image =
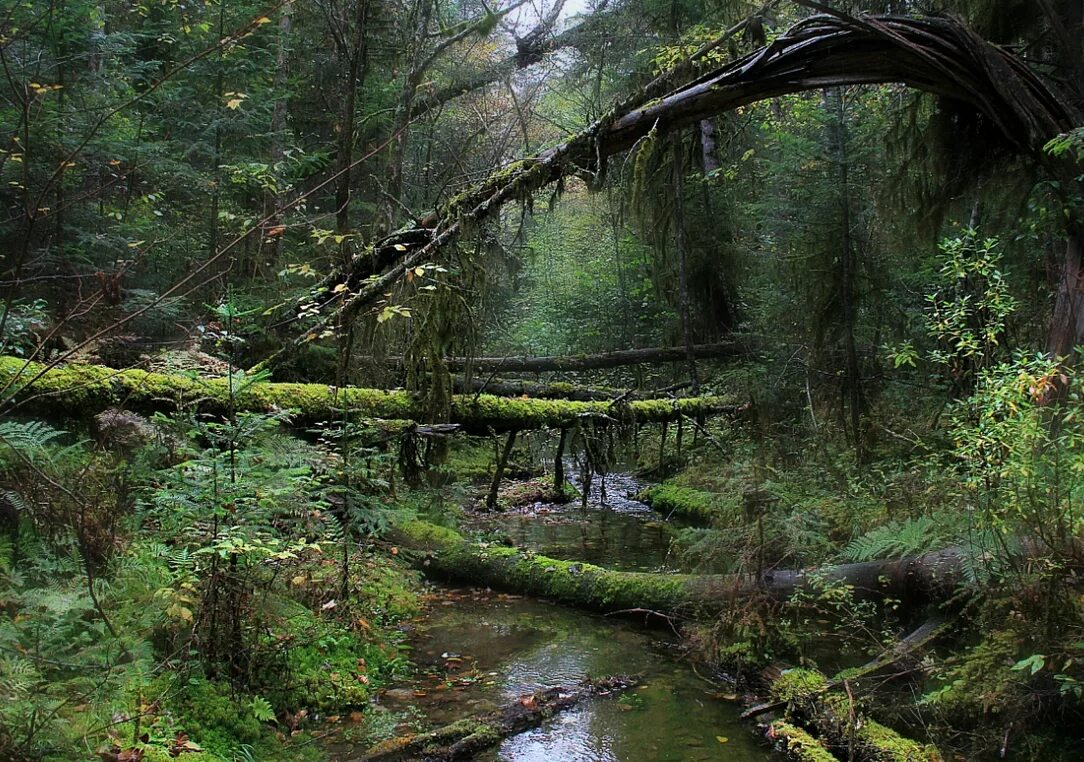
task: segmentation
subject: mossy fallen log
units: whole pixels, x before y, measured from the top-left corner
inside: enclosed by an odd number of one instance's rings
[[[140,411],[173,410],[188,407],[210,414],[224,414],[230,409],[231,397],[228,379],[156,373],[135,369],[120,370],[91,364],[74,364],[49,368],[14,357],[0,357],[0,389],[6,386],[21,410],[47,414],[86,417],[116,406]],[[661,422],[689,416],[737,415],[743,408],[721,397],[700,397],[669,400],[641,400],[615,405],[599,402],[505,398],[488,395],[454,395],[451,405],[451,421],[469,432],[482,433],[569,427],[586,418],[616,422]],[[235,381],[233,402],[237,410],[255,412],[290,411],[294,422],[303,425],[343,418],[344,412],[352,418],[393,421],[398,426],[409,426],[412,421],[428,421],[426,401],[411,392],[313,384]]]
[[[880,675],[887,669],[923,650],[949,630],[952,621],[940,615],[935,615],[877,656],[860,667],[848,669],[823,684],[822,691],[826,692],[843,687],[846,680],[853,689],[860,686],[860,681]],[[741,715],[741,719],[751,719],[760,715],[785,709],[787,704],[785,698],[761,703],[746,709]],[[781,672],[771,679],[774,683],[779,677]]]
[[[523,697],[500,709],[458,721],[430,732],[395,738],[380,744],[352,762],[402,762],[406,760],[453,760],[466,758],[497,745],[505,738],[538,726],[548,719],[592,697],[615,696],[636,684],[636,678],[625,676],[616,676],[597,680],[586,680],[573,685],[548,688]]]
[[[615,571],[585,563],[553,559],[527,550],[495,544],[470,542],[453,530],[421,521],[409,521],[396,527],[397,540],[404,546],[420,551],[419,563],[426,573],[459,581],[557,600],[563,603],[606,612],[650,610],[664,614],[695,614],[724,610],[736,600],[759,594],[782,599],[820,579],[835,580],[851,585],[857,594],[884,595],[921,600],[947,599],[960,581],[960,556],[952,551],[941,551],[913,558],[838,565],[809,570],[776,570],[762,574],[699,575]]]
[[[922,744],[906,737],[867,716],[866,711],[846,692],[829,690],[830,681],[821,673],[811,669],[792,669],[783,673],[772,686],[772,698],[785,703],[787,721],[811,731],[836,757],[864,762],[943,762],[937,747]]]
[[[839,762],[837,757],[830,752],[821,742],[806,730],[784,720],[775,720],[769,727],[766,735],[776,749],[795,762]]]

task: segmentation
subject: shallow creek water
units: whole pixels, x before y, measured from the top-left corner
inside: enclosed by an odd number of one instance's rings
[[[740,723],[737,698],[704,681],[674,652],[673,633],[630,620],[587,613],[545,601],[473,589],[436,587],[428,614],[415,624],[410,638],[418,673],[410,682],[393,687],[380,699],[388,710],[412,714],[430,728],[503,706],[536,689],[616,674],[639,674],[641,683],[622,697],[591,699],[537,728],[507,739],[497,748],[478,756],[477,760],[519,762],[643,762],[760,761],[778,758]],[[604,499],[596,482],[585,513],[578,503],[568,506],[534,506],[521,512],[480,520],[480,526],[505,533],[515,543],[558,558],[585,561],[627,570],[678,571],[681,562],[672,548],[673,529],[645,506],[626,497],[643,486],[627,475],[609,475]],[[336,744],[336,759],[356,757],[365,749]]]

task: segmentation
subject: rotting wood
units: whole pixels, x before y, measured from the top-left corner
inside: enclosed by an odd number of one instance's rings
[[[783,702],[786,708],[785,720],[807,730],[838,758],[864,762],[942,762],[942,756],[935,746],[923,744],[908,738],[869,717],[862,706],[856,702],[846,680],[842,684],[845,690],[841,692],[828,690],[829,680],[821,673],[808,669],[793,669],[785,672],[773,683],[772,692],[774,698]]]
[[[439,761],[463,759],[499,744],[505,738],[538,726],[550,718],[591,698],[615,696],[636,685],[639,679],[631,676],[614,676],[603,679],[585,680],[576,684],[549,688],[521,697],[510,704],[494,711],[461,720],[433,731],[417,735],[395,738],[378,745],[361,757],[349,762],[405,762],[409,760],[428,760]]]

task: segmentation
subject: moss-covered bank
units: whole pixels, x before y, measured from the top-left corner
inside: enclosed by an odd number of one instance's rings
[[[638,492],[636,499],[649,505],[656,511],[667,516],[676,516],[700,524],[708,524],[718,519],[728,517],[734,512],[730,510],[732,501],[727,500],[721,495],[668,482],[650,486]]]

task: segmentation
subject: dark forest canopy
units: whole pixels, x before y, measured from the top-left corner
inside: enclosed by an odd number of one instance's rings
[[[492,599],[448,591],[449,580],[667,624],[700,676],[740,675],[717,696],[748,695],[756,733],[790,759],[1079,759],[1084,753],[1083,434],[1078,372],[1084,328],[1084,10],[1082,0],[950,0],[855,3],[845,0],[456,0],[0,0],[0,696],[0,759],[114,761],[360,758],[371,745],[408,758],[420,743],[449,758],[496,745],[523,724],[480,722],[507,712],[542,722],[548,693],[431,722],[432,695],[504,679],[449,645],[439,667],[421,663],[410,620]],[[661,747],[701,748],[658,718],[679,716],[692,739],[697,716],[671,691],[632,688],[617,701],[633,720],[619,739],[649,755],[628,728],[657,721]],[[628,685],[625,668],[567,685]],[[578,620],[609,642],[613,621]]]

